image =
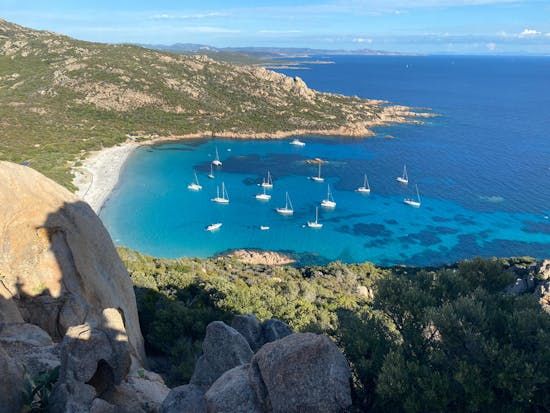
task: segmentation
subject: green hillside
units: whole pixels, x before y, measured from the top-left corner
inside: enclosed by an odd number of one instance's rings
[[[366,128],[394,121],[407,121],[413,114],[403,107],[388,107],[381,102],[315,92],[311,90],[298,78],[293,79],[264,69],[215,61],[205,56],[189,56],[160,52],[129,45],[111,45],[85,42],[49,32],[31,30],[0,19],[0,123],[2,132],[0,159],[26,163],[71,188],[70,169],[76,159],[88,151],[123,142],[130,136],[145,138],[196,133],[207,135],[241,136],[280,131],[328,131],[341,128],[341,134],[363,136],[368,132]]]

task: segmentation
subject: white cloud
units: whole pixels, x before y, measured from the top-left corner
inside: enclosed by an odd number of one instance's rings
[[[227,13],[217,12],[205,12],[207,13],[185,14],[172,14],[166,13],[158,14],[151,16],[152,19],[157,20],[180,20],[201,19],[213,17],[227,16]]]
[[[488,43],[487,42],[486,46],[489,51],[494,51],[498,48],[497,47],[496,43],[492,42]]]
[[[366,43],[370,44],[374,41],[370,38],[366,38],[358,37],[353,39],[352,38],[352,42],[359,43]]]
[[[222,27],[200,26],[193,26],[189,27],[184,27],[179,30],[187,32],[204,33],[240,33],[240,30],[223,28]]]
[[[540,31],[525,28],[518,36],[521,37],[534,37],[538,36],[542,34]]]
[[[287,34],[298,33],[302,33],[302,31],[300,30],[259,30],[258,33],[267,34]]]

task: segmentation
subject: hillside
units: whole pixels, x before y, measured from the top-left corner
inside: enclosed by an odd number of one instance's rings
[[[278,136],[307,132],[356,136],[367,136],[371,127],[389,123],[410,121],[418,116],[405,107],[386,105],[382,102],[316,92],[310,89],[298,78],[291,78],[260,68],[234,65],[213,60],[204,56],[187,56],[155,51],[128,45],[112,45],[84,42],[50,32],[32,30],[0,19],[0,124],[2,131],[0,159],[26,163],[70,188],[70,169],[74,162],[88,151],[119,143],[131,137],[140,138],[194,134],[200,135],[269,137],[275,132],[281,132]]]

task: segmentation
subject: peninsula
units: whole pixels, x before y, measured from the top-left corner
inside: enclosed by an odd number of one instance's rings
[[[75,170],[82,171],[74,182],[81,187],[80,193],[97,208],[116,183],[118,172],[131,149],[143,143],[201,137],[221,137],[271,139],[307,134],[363,137],[373,135],[372,128],[395,123],[419,123],[430,114],[417,112],[405,106],[393,106],[387,102],[319,92],[311,89],[298,77],[292,78],[263,68],[220,62],[205,56],[189,56],[157,51],[131,45],[113,45],[85,42],[50,32],[33,30],[0,19],[0,122],[3,132],[0,147],[0,159],[29,165],[72,190],[76,189],[73,179]],[[104,162],[97,162],[97,157],[82,165],[92,152],[122,145],[124,149],[110,150],[100,157]]]

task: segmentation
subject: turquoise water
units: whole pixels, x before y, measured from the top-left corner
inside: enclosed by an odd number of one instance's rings
[[[335,65],[312,65],[310,70],[284,72],[303,77],[310,86],[322,90],[388,99],[413,106],[429,106],[442,115],[423,126],[402,125],[379,129],[375,138],[353,139],[302,137],[306,147],[294,147],[289,140],[258,141],[224,140],[220,139],[188,141],[138,149],[127,162],[119,184],[100,214],[116,243],[161,257],[196,256],[205,257],[234,248],[257,248],[297,253],[303,262],[324,262],[337,259],[347,262],[370,261],[385,265],[396,264],[435,265],[473,256],[550,255],[550,148],[548,137],[549,120],[545,113],[550,103],[550,59],[470,58],[449,58],[331,57]],[[319,208],[319,221],[325,225],[318,231],[303,226],[315,217],[315,208],[326,195],[329,182],[337,205],[333,212]],[[262,202],[255,199],[268,169],[275,179],[271,201]],[[326,183],[317,183],[307,178],[317,173],[317,167],[304,162],[314,157],[326,159],[330,162],[322,167]],[[222,180],[228,189],[231,204],[221,205],[210,202]],[[295,212],[291,218],[278,215],[273,209],[284,205],[285,190],[290,193]],[[413,196],[416,183],[422,195],[422,206],[418,209],[403,204],[403,198]],[[224,165],[214,170],[215,180],[207,179],[216,146]],[[362,184],[365,171],[368,175],[372,191],[370,195],[360,195],[353,190]],[[404,162],[409,170],[409,186],[399,185],[394,179],[401,173]],[[185,188],[193,179],[193,170],[197,171],[203,191],[193,192]],[[223,227],[215,234],[204,231],[205,225],[222,221]],[[260,231],[260,225],[270,226],[270,231]],[[389,133],[396,139],[383,139]]]

